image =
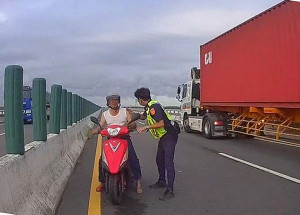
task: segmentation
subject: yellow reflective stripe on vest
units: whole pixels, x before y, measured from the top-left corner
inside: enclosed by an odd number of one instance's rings
[[[159,102],[154,100],[152,100],[148,103],[148,107],[146,111],[147,117],[147,121],[149,126],[155,124],[156,122],[152,117],[150,114],[150,107],[154,104],[158,103],[159,105]],[[163,128],[165,127],[160,127],[162,128],[153,129],[149,129],[149,131],[151,134],[155,139],[160,138],[165,134],[168,132]],[[168,119],[171,120],[173,120],[172,119],[169,113],[165,111],[163,107],[161,106],[167,116]]]

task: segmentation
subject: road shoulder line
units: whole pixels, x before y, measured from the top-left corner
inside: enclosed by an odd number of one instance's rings
[[[99,159],[101,154],[102,144],[102,136],[100,135],[98,135],[97,145],[96,149],[94,165],[93,172],[92,181],[91,185],[89,202],[88,211],[88,215],[93,215],[98,214],[96,215],[101,215],[101,194],[100,192],[96,192],[96,189],[99,184],[98,179],[98,175]]]
[[[261,170],[269,173],[280,177],[293,182],[296,183],[300,184],[300,180],[286,175],[266,168],[249,162],[243,160],[226,154],[224,153],[217,153],[220,155],[236,161],[247,165]]]

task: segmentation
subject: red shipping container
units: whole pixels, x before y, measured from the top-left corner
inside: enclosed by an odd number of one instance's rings
[[[271,107],[292,108],[300,108],[300,2],[292,1],[284,1],[234,28],[200,47],[200,57],[201,77],[200,94],[202,105],[235,106]]]

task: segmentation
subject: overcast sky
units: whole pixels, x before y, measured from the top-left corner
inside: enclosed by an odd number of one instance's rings
[[[199,66],[199,46],[257,14],[282,1],[279,0],[148,0],[25,0],[0,0],[0,105],[3,105],[4,70],[7,65],[16,64],[23,66],[24,70],[24,85],[31,85],[33,78],[44,77],[47,81],[47,89],[49,90],[52,84],[59,84],[69,91],[76,93],[100,105],[105,105],[104,98],[108,93],[117,92],[122,96],[122,105],[129,105],[134,104],[133,94],[136,88],[143,86],[150,88],[152,94],[164,105],[179,105],[175,99],[177,86],[189,80],[189,71],[191,67]]]

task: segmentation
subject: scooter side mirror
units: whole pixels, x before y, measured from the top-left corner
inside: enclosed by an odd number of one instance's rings
[[[99,121],[96,117],[92,116],[91,115],[90,119],[92,122],[98,125],[99,125]]]

